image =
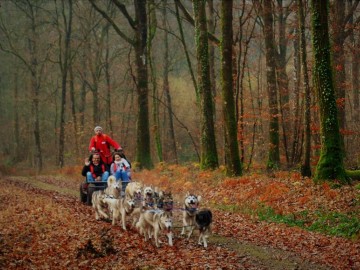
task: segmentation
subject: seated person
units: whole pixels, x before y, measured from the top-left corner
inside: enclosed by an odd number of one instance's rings
[[[90,156],[91,161],[89,161],[88,157],[85,161],[85,165],[82,170],[82,175],[86,177],[87,181],[91,182],[92,181],[107,181],[109,174],[106,164],[102,163],[101,160],[100,155],[99,153],[95,153]]]
[[[114,161],[111,165],[110,170],[110,174],[115,176],[116,180],[122,179],[120,180],[124,181],[128,181],[131,179],[130,176],[130,165],[128,161],[123,157],[122,157],[121,153],[117,152],[116,152],[113,157]]]

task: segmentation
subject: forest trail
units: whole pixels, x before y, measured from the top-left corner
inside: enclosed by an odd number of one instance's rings
[[[319,236],[293,228],[286,228],[279,224],[276,228],[265,224],[247,221],[240,216],[214,210],[213,234],[209,239],[209,247],[205,249],[197,245],[197,237],[194,236],[188,241],[179,236],[180,231],[175,228],[174,247],[167,246],[165,236],[161,236],[164,243],[161,248],[155,248],[152,243],[146,242],[133,228],[125,232],[118,225],[112,226],[109,222],[95,220],[93,209],[79,202],[78,195],[78,186],[80,182],[75,180],[60,181],[54,177],[42,176],[36,177],[1,177],[0,202],[2,206],[1,212],[0,267],[4,269],[107,269],[357,269],[357,260],[332,267],[332,261],[325,262],[317,251],[304,249],[300,252],[295,252],[281,243],[295,239],[307,242],[320,241],[311,245],[318,245],[325,253],[332,244],[330,237]],[[254,238],[252,234],[265,229],[271,231],[274,239]],[[243,234],[244,226],[249,228],[248,235]],[[179,213],[175,213],[175,220],[181,221]],[[234,228],[223,230],[230,222]],[[274,240],[282,248],[273,247]],[[292,229],[295,238],[288,237]],[[341,256],[341,254],[331,254],[330,250],[328,256]],[[230,233],[236,231],[242,234],[241,236]],[[360,247],[355,244],[349,249]],[[359,250],[352,250],[358,255]],[[351,245],[346,240],[345,245]]]

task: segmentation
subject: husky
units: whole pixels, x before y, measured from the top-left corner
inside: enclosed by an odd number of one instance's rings
[[[92,193],[92,205],[95,211],[95,216],[96,220],[98,220],[102,218],[109,219],[109,217],[107,213],[105,212],[107,208],[107,204],[104,201],[104,199],[106,195],[104,191],[102,190],[97,190]]]
[[[171,191],[160,191],[158,195],[157,204],[157,208],[160,209],[161,209],[170,213],[172,213],[173,207],[173,197]]]
[[[112,218],[112,225],[115,225],[116,221],[121,219],[122,223],[122,227],[125,231],[126,229],[126,216],[131,214],[135,208],[135,204],[134,199],[132,199],[128,197],[123,197],[118,199],[111,196],[105,195],[105,197],[102,201],[107,204],[109,208],[113,215]]]
[[[121,180],[119,181],[116,180],[115,176],[112,175],[108,177],[107,182],[107,187],[104,191],[106,195],[112,196],[115,198],[120,198],[121,193],[121,189],[122,183],[121,185]]]
[[[129,182],[131,183],[127,184],[125,191],[125,196],[129,197],[133,199],[140,200],[141,198],[143,185],[139,182]]]
[[[187,238],[189,240],[193,232],[195,224],[195,219],[196,213],[198,210],[199,205],[201,198],[201,196],[197,196],[189,193],[188,191],[187,193],[184,202],[183,221],[183,225],[181,233],[181,235],[185,235],[186,233],[187,227],[189,232]]]
[[[155,202],[154,198],[155,194],[154,190],[152,186],[145,186],[143,192],[143,201],[142,206],[148,209],[154,209],[155,207]]]
[[[212,213],[209,209],[202,209],[198,211],[197,212],[195,216],[195,222],[200,234],[199,233],[198,245],[203,245],[206,249],[207,247],[207,238],[209,233],[211,233]]]
[[[139,221],[136,223],[136,227],[140,233],[144,235],[146,241],[154,235],[154,239],[156,247],[160,247],[159,233],[164,229],[168,238],[168,242],[169,246],[173,246],[172,235],[172,217],[165,212],[161,210],[146,210],[142,209],[140,215]]]
[[[122,226],[123,230],[126,230],[126,216],[127,216],[131,215],[135,208],[135,203],[134,199],[125,196],[125,197],[120,200],[120,213],[122,221]]]

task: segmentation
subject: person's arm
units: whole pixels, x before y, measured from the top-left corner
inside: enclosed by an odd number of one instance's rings
[[[90,163],[89,159],[85,159],[85,164],[82,170],[82,175],[85,176],[86,176],[87,172],[90,171]]]
[[[106,142],[110,145],[115,149],[118,150],[122,149],[120,145],[120,144],[117,143],[117,142],[107,135],[106,136]]]
[[[130,168],[130,165],[126,159],[122,158],[121,161],[126,168],[125,169],[125,170]]]
[[[114,163],[112,163],[110,167],[110,174],[113,175],[115,174],[114,169]]]

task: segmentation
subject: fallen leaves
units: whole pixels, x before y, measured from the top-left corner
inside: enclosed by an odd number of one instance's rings
[[[96,221],[92,208],[82,204],[72,194],[66,195],[66,189],[77,190],[82,177],[41,176],[36,179],[56,188],[47,190],[30,185],[27,178],[10,177],[0,180],[2,187],[0,191],[0,223],[1,227],[0,244],[0,267],[6,269],[29,269],[33,268],[50,269],[137,269],[153,267],[157,269],[265,269],[269,267],[258,262],[249,255],[240,254],[227,246],[213,244],[210,237],[208,250],[197,245],[197,237],[193,236],[189,241],[179,236],[181,229],[175,228],[174,247],[167,246],[165,235],[160,236],[164,244],[159,248],[154,247],[152,242],[145,242],[134,228],[125,232],[118,226],[114,226],[104,221]],[[161,170],[134,172],[133,178],[158,187],[169,189],[176,195],[175,215],[177,222],[176,226],[181,226],[181,210],[183,197],[188,190],[202,196],[204,206],[220,204],[242,207],[257,207],[261,199],[280,213],[293,213],[305,209],[310,212],[319,208],[344,212],[357,211],[360,191],[347,186],[335,190],[322,186],[314,186],[310,179],[299,179],[298,174],[279,173],[275,178],[269,179],[262,175],[245,176],[240,178],[225,178],[220,171],[208,172],[200,172],[196,167],[164,166]],[[251,216],[212,209],[214,217],[213,232],[217,235],[229,237],[243,243],[252,243],[264,247],[269,247],[291,252],[305,260],[322,265],[326,268],[347,269],[360,269],[360,240],[353,241],[338,237],[331,237],[280,224],[262,222]],[[287,260],[276,254],[272,260]],[[57,186],[62,192],[55,192]]]

